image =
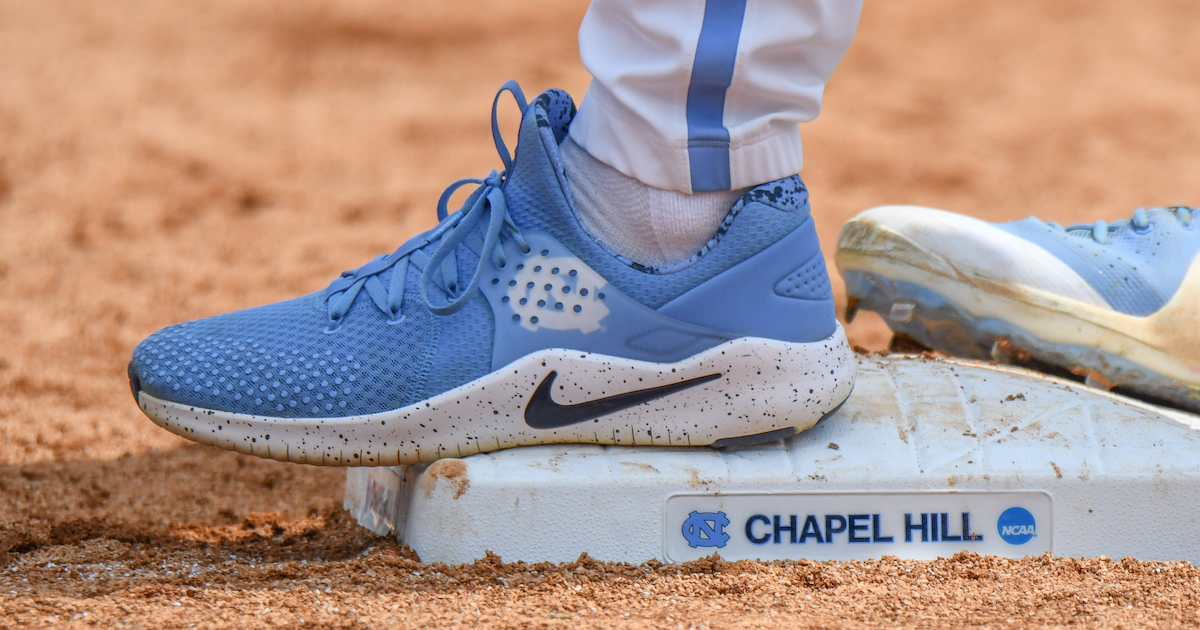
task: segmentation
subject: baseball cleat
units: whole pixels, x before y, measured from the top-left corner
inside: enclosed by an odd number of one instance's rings
[[[891,205],[865,211],[842,227],[835,262],[846,280],[850,319],[860,307],[880,313],[891,328],[930,348],[952,355],[1037,365],[1066,370],[1097,386],[1200,412],[1200,229],[1196,210],[1182,207],[1138,209],[1131,219],[1065,227],[1031,218],[997,225],[940,210]]]
[[[614,253],[590,235],[577,216],[559,151],[576,108],[566,93],[551,89],[529,105],[512,82],[500,90],[512,92],[523,112],[515,158],[511,158],[497,130],[493,103],[493,133],[505,170],[480,180],[460,180],[438,202],[439,226],[359,268],[345,272],[323,291],[296,299],[167,327],[137,345],[128,372],[138,406],[159,426],[194,441],[283,461],[344,466],[409,464],[527,445],[562,443],[674,446],[728,446],[780,439],[810,427],[845,401],[853,388],[856,362],[836,319],[830,286],[802,181],[794,176],[751,189],[734,204],[715,236],[689,260],[664,268],[648,268]],[[477,185],[460,210],[448,214],[445,203],[457,186]]]

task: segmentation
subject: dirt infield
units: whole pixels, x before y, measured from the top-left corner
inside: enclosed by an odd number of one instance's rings
[[[559,86],[579,97],[587,88],[574,40],[584,1],[448,0],[439,3],[367,0],[0,0],[0,627],[63,623],[131,627],[357,626],[438,627],[459,623],[502,627],[613,626],[715,627],[1054,626],[1193,626],[1199,624],[1200,571],[1186,564],[1036,558],[1013,562],[967,556],[930,563],[702,563],[678,567],[605,565],[586,560],[563,566],[504,565],[494,558],[460,569],[421,564],[409,552],[348,523],[340,511],[342,471],[269,462],[185,444],[139,415],[123,375],[133,345],[163,325],[310,292],[433,223],[436,195],[452,180],[497,169],[486,113],[499,83],[515,77],[531,92]],[[824,115],[806,128],[806,177],[827,255],[843,221],[865,207],[887,203],[931,204],[997,220],[1033,215],[1064,222],[1121,218],[1140,205],[1200,204],[1200,56],[1195,53],[1200,6],[1191,0],[983,0],[868,0],[859,37],[829,87]],[[877,350],[887,343],[886,327],[865,314],[848,329],[854,344]]]

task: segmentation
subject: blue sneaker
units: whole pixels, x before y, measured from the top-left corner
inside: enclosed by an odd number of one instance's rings
[[[926,346],[948,354],[1031,365],[1052,371],[1064,370],[1086,379],[1090,384],[1200,413],[1200,224],[1196,210],[1182,207],[1138,209],[1130,220],[1063,227],[1031,218],[998,225],[943,211],[917,207],[893,206],[867,210],[846,224],[840,235],[836,262],[847,283],[849,319],[859,307],[880,313],[894,331],[906,334]]]
[[[733,207],[716,235],[691,259],[668,268],[648,268],[615,254],[589,234],[577,216],[558,150],[576,110],[568,95],[551,89],[529,105],[511,81],[496,96],[510,90],[523,112],[516,157],[512,160],[497,130],[493,103],[493,134],[506,171],[452,184],[438,204],[439,226],[334,281],[324,291],[288,301],[171,326],[147,338],[134,351],[128,374],[139,406],[159,426],[194,441],[278,460],[342,466],[409,464],[527,445],[561,443],[674,446],[723,446],[777,440],[812,426],[851,395],[857,365],[836,318],[829,282],[802,181],[794,176],[749,190]],[[449,194],[466,183],[478,186],[459,211],[446,213]]]

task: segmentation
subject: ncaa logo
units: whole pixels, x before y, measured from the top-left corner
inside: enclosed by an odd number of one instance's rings
[[[1012,507],[1003,512],[999,518],[997,524],[998,533],[1005,542],[1014,545],[1023,545],[1036,536],[1036,522],[1032,514],[1023,508],[1017,507]]]

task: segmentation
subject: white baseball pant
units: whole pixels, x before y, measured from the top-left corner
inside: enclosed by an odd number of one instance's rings
[[[819,114],[825,83],[853,40],[861,9],[861,0],[592,0],[579,32],[580,58],[594,78],[570,130],[571,138],[593,156],[625,174],[657,188],[689,193],[749,187],[798,173],[804,164],[799,123],[812,120]]]

